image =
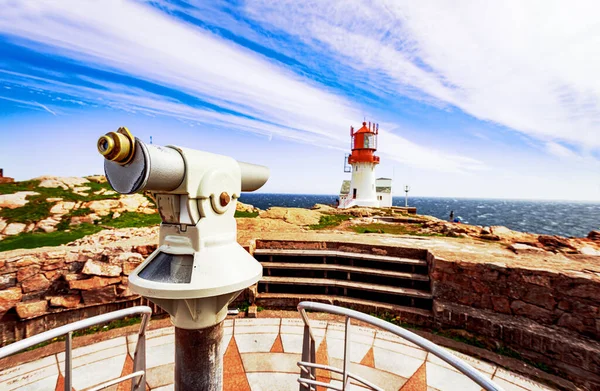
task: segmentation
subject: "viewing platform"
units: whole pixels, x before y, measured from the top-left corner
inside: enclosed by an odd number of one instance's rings
[[[239,318],[226,320],[222,345],[224,356],[224,391],[298,391],[300,370],[297,364],[301,359],[304,323],[301,318]],[[386,390],[415,390],[425,386],[429,391],[480,390],[480,386],[441,360],[417,346],[388,332],[365,326],[353,326],[350,355],[350,371]],[[73,384],[74,391],[87,390],[99,384],[131,373],[137,337],[137,325],[73,339]],[[64,343],[55,343],[36,350],[19,354],[0,360],[0,390],[62,390],[64,382]],[[174,360],[174,330],[166,319],[151,322],[146,335],[146,351],[147,389],[154,391],[174,390],[173,380]],[[344,343],[344,324],[337,320],[310,320],[316,342],[316,363],[342,367]],[[450,352],[464,360],[507,391],[543,391],[551,388],[493,364],[456,352]],[[317,378],[324,382],[340,386],[341,375],[318,370]],[[106,389],[114,391],[130,390],[130,380]],[[368,390],[355,384],[351,384],[349,390]]]

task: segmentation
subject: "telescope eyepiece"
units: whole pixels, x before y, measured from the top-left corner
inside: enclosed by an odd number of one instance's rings
[[[108,160],[113,161],[121,165],[124,165],[130,162],[133,158],[135,150],[135,139],[126,127],[121,127],[115,132],[110,132],[98,139],[97,146],[98,152]]]

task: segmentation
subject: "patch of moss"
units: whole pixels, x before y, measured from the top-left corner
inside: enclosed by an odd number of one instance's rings
[[[310,225],[309,228],[313,230],[325,229],[337,226],[343,222],[348,220],[352,217],[350,215],[340,214],[329,214],[321,216],[318,224]]]
[[[82,224],[66,231],[57,231],[48,233],[42,232],[35,232],[23,233],[13,236],[9,236],[0,241],[0,251],[6,251],[18,249],[34,248],[48,246],[58,246],[98,232],[103,229],[100,225]]]
[[[254,218],[258,216],[260,214],[257,212],[237,211],[236,209],[234,216],[236,218]]]
[[[114,214],[109,217],[103,218],[100,224],[106,226],[114,228],[128,228],[132,227],[135,228],[152,226],[159,225],[161,221],[160,215],[156,213],[154,214],[146,214],[134,212],[122,212],[118,218],[113,218]]]
[[[426,236],[443,236],[442,234],[432,233],[425,233],[420,231],[423,225],[419,224],[404,225],[402,224],[391,224],[371,223],[373,224],[357,225],[353,226],[352,230],[358,233],[379,233],[384,234],[403,235]]]

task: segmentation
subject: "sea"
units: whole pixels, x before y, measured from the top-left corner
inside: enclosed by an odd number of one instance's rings
[[[417,208],[417,213],[436,217],[442,219],[448,219],[451,211],[465,223],[483,226],[501,225],[518,231],[539,234],[558,235],[568,237],[585,237],[590,231],[600,229],[600,202],[548,201],[485,199],[418,197],[409,197],[408,205]],[[310,208],[316,204],[322,204],[333,205],[339,196],[333,195],[268,194],[266,193],[243,193],[240,198],[241,202],[253,205],[264,210],[274,206],[289,207]],[[393,206],[404,206],[404,197],[393,197]]]

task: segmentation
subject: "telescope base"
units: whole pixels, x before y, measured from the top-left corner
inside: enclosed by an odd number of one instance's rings
[[[223,336],[223,321],[216,325],[204,329],[192,330],[175,328],[175,358],[174,379],[175,391],[222,391],[223,377],[223,353],[221,350],[221,344]]]

